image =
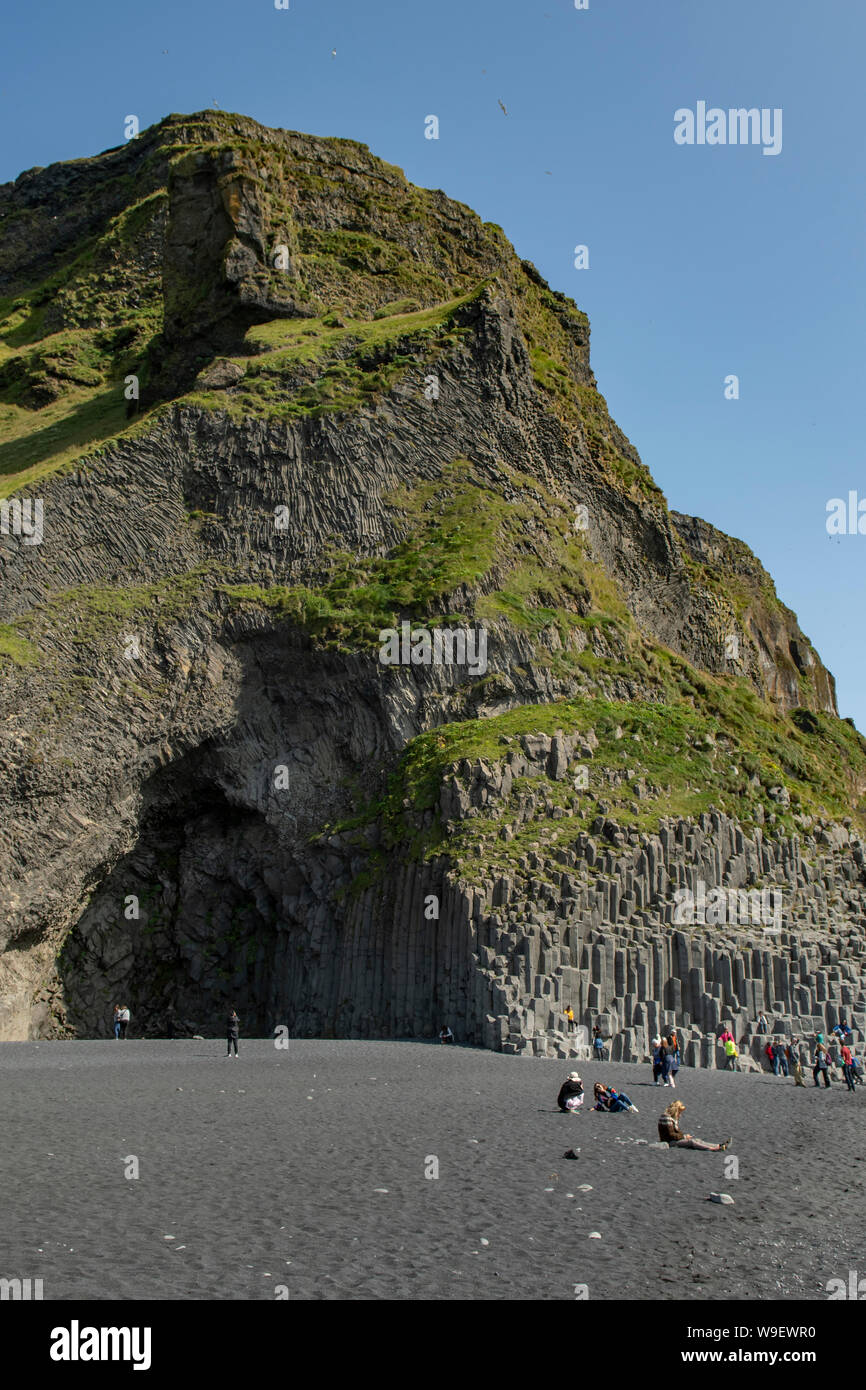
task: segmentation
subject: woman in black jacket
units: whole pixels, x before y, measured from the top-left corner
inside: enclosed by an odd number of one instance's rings
[[[558,1108],[565,1113],[571,1113],[577,1106],[568,1106],[565,1102],[571,1098],[580,1097],[578,1104],[582,1104],[583,1096],[583,1087],[581,1079],[577,1072],[572,1072],[561,1086],[557,1100]]]

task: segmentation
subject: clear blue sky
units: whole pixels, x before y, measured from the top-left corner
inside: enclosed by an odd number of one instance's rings
[[[863,445],[866,203],[863,77],[866,7],[851,0],[596,0],[583,12],[568,0],[291,0],[287,12],[264,0],[150,0],[145,4],[48,2],[7,8],[0,83],[0,181],[33,166],[95,153],[122,143],[124,116],[136,113],[143,128],[168,114],[219,105],[270,125],[362,140],[419,185],[439,187],[503,227],[516,248],[591,315],[593,366],[614,417],[635,443],[674,508],[704,517],[754,548],[837,679],[840,709],[866,731],[866,636],[862,631],[866,536],[827,537],[827,499],[866,489]],[[679,147],[673,141],[674,111],[701,101],[722,106],[783,109],[783,147],[775,158],[752,146]],[[725,401],[722,383],[729,372],[740,376],[740,400]],[[573,246],[590,246],[590,269],[574,270]],[[424,117],[439,116],[440,140],[424,139]]]

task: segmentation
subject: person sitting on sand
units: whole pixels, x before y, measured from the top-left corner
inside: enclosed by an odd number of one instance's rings
[[[627,1110],[637,1113],[637,1109],[625,1094],[617,1091],[615,1087],[608,1088],[597,1082],[594,1086],[594,1103],[592,1110],[610,1112],[614,1113]]]
[[[732,1142],[731,1138],[720,1144],[709,1143],[695,1138],[689,1134],[684,1134],[679,1127],[679,1118],[685,1108],[684,1104],[678,1100],[671,1103],[658,1120],[659,1141],[667,1142],[670,1147],[674,1146],[709,1151],[725,1151]]]
[[[610,1094],[607,1088],[601,1082],[595,1082],[593,1090],[593,1095],[594,1103],[591,1109],[602,1111],[609,1110]]]
[[[446,1045],[449,1044],[454,1044],[454,1035],[449,1026],[443,1025],[439,1035],[440,1044]]]
[[[558,1108],[564,1113],[572,1113],[583,1105],[584,1097],[584,1088],[578,1072],[571,1072],[561,1087],[557,1099]]]

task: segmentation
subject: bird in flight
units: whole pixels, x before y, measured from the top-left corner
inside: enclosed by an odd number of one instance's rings
[[[508,115],[507,109],[504,103],[500,100],[498,100],[498,104],[506,116]]]
[[[331,55],[333,59],[337,56],[337,52],[336,48],[335,48],[331,50]]]

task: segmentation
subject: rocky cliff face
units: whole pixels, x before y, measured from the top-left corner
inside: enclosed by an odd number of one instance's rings
[[[358,144],[267,130],[239,116],[171,117],[120,151],[27,174],[1,189],[0,494],[8,498],[0,544],[0,1037],[100,1033],[119,993],[145,1028],[213,1028],[231,1001],[261,1031],[422,1035],[447,1017],[467,1039],[503,1047],[553,1028],[566,993],[587,1017],[608,1010],[627,1031],[670,1009],[699,1032],[712,1026],[713,1008],[750,1009],[758,993],[720,983],[721,959],[790,1015],[863,1002],[841,965],[822,996],[791,993],[829,951],[860,962],[864,741],[836,715],[833,680],[748,548],[695,519],[673,514],[596,390],[586,317],[514,254],[501,232],[440,193],[418,189]],[[682,948],[669,912],[672,891],[698,871],[695,844],[716,843],[707,872],[736,887],[780,871],[791,891],[783,938],[741,970],[732,939]],[[486,666],[381,664],[379,631],[401,625],[485,633]],[[541,765],[502,762],[504,740],[555,738]],[[805,833],[840,837],[830,871],[818,843],[784,849]],[[627,975],[601,967],[596,937],[615,942]],[[22,522],[37,500],[44,516],[38,544]],[[593,886],[601,855],[618,896]],[[555,871],[540,847],[556,834]]]

